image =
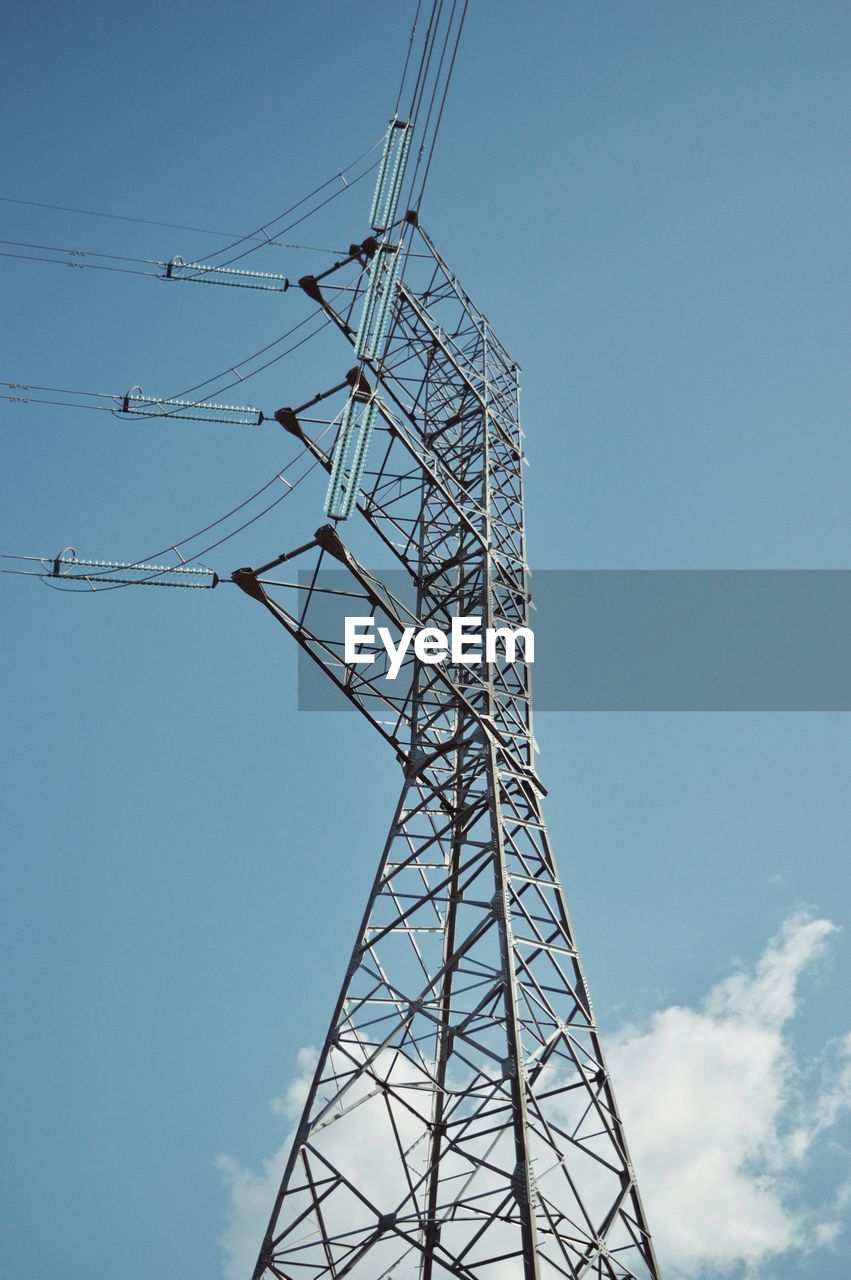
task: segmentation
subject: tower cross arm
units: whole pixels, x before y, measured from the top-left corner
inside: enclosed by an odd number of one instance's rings
[[[344,643],[339,635],[328,634],[328,624],[322,627],[315,604],[319,597],[318,574],[325,554],[342,565],[360,590],[355,596],[391,624],[397,646],[404,633],[425,629],[419,617],[394,596],[378,577],[368,571],[343,543],[333,525],[320,527],[312,541],[260,569],[238,568],[230,577],[249,597],[259,601],[392,747],[406,772],[420,772],[440,756],[459,748],[461,735],[472,731],[492,743],[506,771],[521,778],[541,796],[547,792],[534,770],[519,758],[493,718],[469,698],[449,668],[439,663],[428,668],[436,695],[434,704],[442,708],[448,695],[457,711],[458,730],[453,734],[429,732],[427,702],[421,708],[420,721],[415,725],[412,710],[414,695],[410,677],[401,681],[401,693],[391,692],[386,665],[377,664],[374,675],[370,666],[365,673],[345,662]],[[266,587],[291,586],[263,579],[261,572],[317,546],[321,552],[300,612],[286,608],[270,595]],[[417,662],[412,649],[403,664],[412,673]],[[416,732],[417,748],[411,747]],[[417,696],[423,704],[422,688]]]

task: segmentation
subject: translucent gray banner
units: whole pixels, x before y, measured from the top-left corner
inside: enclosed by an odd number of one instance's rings
[[[540,570],[530,578],[534,606],[529,619],[536,639],[532,683],[535,711],[851,711],[851,571],[653,570]],[[299,708],[305,710],[343,710],[351,705],[312,661],[299,652]],[[331,594],[322,598],[322,632],[343,642],[345,615],[364,611]],[[377,574],[390,590],[413,608],[411,580],[398,570]],[[346,571],[329,570],[318,582],[337,590],[346,589]]]

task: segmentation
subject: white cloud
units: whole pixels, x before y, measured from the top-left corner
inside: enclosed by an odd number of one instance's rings
[[[388,1049],[371,1058],[373,1070],[406,1096],[406,1106],[394,1105],[371,1080],[358,1078],[348,1090],[341,1116],[325,1132],[323,1155],[358,1187],[360,1194],[380,1212],[397,1208],[404,1179],[399,1148],[405,1149],[412,1168],[425,1161],[428,1149],[424,1141],[431,1099],[428,1081],[419,1067]],[[289,1131],[275,1155],[263,1163],[260,1173],[253,1174],[228,1157],[218,1159],[218,1165],[228,1184],[231,1201],[229,1219],[222,1241],[226,1257],[224,1273],[228,1280],[243,1280],[251,1273],[290,1150],[294,1128],[308,1094],[318,1056],[316,1049],[302,1049],[298,1056],[298,1074],[281,1097],[273,1100],[272,1111],[289,1121]],[[370,1250],[370,1265],[377,1268],[375,1279],[392,1275],[401,1279],[418,1274],[414,1247],[394,1236]],[[364,1206],[339,1191],[335,1197],[334,1232],[357,1234],[364,1226]],[[349,1060],[332,1051],[332,1061],[340,1075],[349,1069]],[[297,1206],[288,1208],[291,1220],[308,1204],[296,1198]],[[388,1124],[388,1112],[392,1113],[393,1128]],[[498,1280],[496,1272],[487,1280]]]
[[[839,1200],[819,1210],[802,1207],[804,1186],[816,1139],[833,1127],[851,1105],[851,1035],[830,1043],[816,1061],[800,1061],[789,1037],[789,1024],[799,1006],[799,980],[822,956],[835,925],[796,914],[769,944],[753,969],[741,969],[714,987],[699,1008],[672,1007],[654,1015],[646,1027],[626,1027],[612,1040],[608,1056],[660,1259],[670,1280],[686,1276],[755,1275],[780,1254],[832,1246],[841,1229]]]
[[[816,1155],[851,1106],[851,1033],[830,1043],[814,1060],[801,1060],[790,1037],[790,1023],[800,1005],[800,980],[823,956],[836,927],[830,922],[799,914],[789,920],[752,968],[740,968],[715,986],[697,1008],[673,1006],[655,1014],[643,1025],[625,1026],[608,1041],[608,1057],[665,1280],[697,1280],[701,1277],[756,1277],[781,1254],[834,1248],[851,1198],[851,1176],[828,1195],[828,1204],[812,1207],[805,1192]],[[290,1129],[277,1151],[254,1173],[227,1157],[218,1161],[229,1190],[230,1211],[223,1239],[225,1280],[242,1280],[251,1270],[279,1184],[294,1126],[307,1093],[317,1056],[314,1049],[300,1051],[296,1077],[272,1107]],[[371,1150],[376,1191],[383,1181],[381,1152]]]
[[[284,1142],[274,1154],[265,1160],[257,1173],[247,1170],[230,1156],[219,1157],[217,1165],[226,1183],[230,1201],[226,1226],[220,1241],[225,1257],[223,1273],[226,1280],[243,1280],[251,1274],[279,1186],[291,1139],[291,1128]],[[297,1074],[282,1096],[272,1101],[272,1111],[293,1123],[297,1120],[307,1096],[319,1054],[315,1048],[302,1048],[297,1055]]]

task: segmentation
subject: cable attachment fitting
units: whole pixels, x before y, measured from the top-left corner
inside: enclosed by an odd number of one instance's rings
[[[311,275],[302,276],[298,281],[298,285],[310,299],[320,304],[324,304],[324,299],[315,276]]]
[[[277,410],[274,415],[275,420],[290,434],[303,441],[306,439],[293,407],[286,406]]]
[[[67,546],[59,551],[53,562],[53,571],[52,576],[57,578],[61,576],[61,564],[65,562],[65,557],[76,560],[77,554],[76,549],[71,546]]]
[[[143,399],[143,388],[138,384],[134,384],[124,395],[122,401],[122,412],[127,413],[131,413],[131,402],[139,401]]]
[[[372,394],[372,388],[363,371],[360,367],[354,367],[347,372],[345,376],[346,383],[353,388],[353,394],[359,398],[366,399]]]
[[[258,580],[255,570],[249,567],[243,567],[235,570],[231,575],[231,581],[247,594],[260,602],[265,602],[265,594]]]
[[[379,245],[377,238],[371,235],[359,244],[351,244],[349,248],[349,253],[350,257],[355,258],[364,257],[368,260],[372,259],[378,251]]]
[[[315,534],[315,544],[330,555],[345,565],[348,565],[350,557],[347,549],[332,525],[326,525],[319,528]]]

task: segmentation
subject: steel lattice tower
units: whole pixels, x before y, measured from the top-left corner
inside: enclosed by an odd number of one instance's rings
[[[308,433],[297,409],[280,409],[277,418],[332,476],[326,511],[344,520],[355,508],[404,570],[414,598],[407,603],[364,567],[341,538],[339,525],[325,524],[309,543],[256,569],[238,569],[233,580],[268,609],[395,750],[404,774],[402,790],[255,1268],[253,1280],[380,1280],[496,1280],[598,1277],[650,1280],[659,1273],[542,811],[545,790],[535,773],[529,671],[527,663],[429,664],[409,656],[398,679],[386,680],[386,665],[346,666],[339,617],[329,622],[320,567],[344,576],[346,612],[373,615],[396,633],[409,624],[450,630],[452,617],[474,617],[491,627],[528,627],[530,598],[524,519],[524,448],[518,408],[518,370],[412,213],[383,229],[373,206],[374,236],[350,251],[360,275],[354,292],[336,295],[320,276],[299,281],[353,345],[359,362],[330,393],[347,395],[335,449],[328,453]],[[293,556],[310,560],[309,575],[287,585],[268,575]]]
[[[454,2],[444,27],[435,0],[406,120],[394,113],[381,153],[367,236],[320,275],[299,279],[301,289],[354,349],[355,364],[331,388],[273,415],[301,443],[300,458],[329,474],[324,523],[308,541],[258,567],[237,569],[231,580],[265,607],[394,751],[404,773],[401,792],[253,1273],[254,1280],[658,1280],[659,1272],[542,812],[545,790],[535,771],[529,648],[511,654],[507,643],[475,661],[410,649],[396,674],[386,652],[367,666],[346,656],[343,614],[369,617],[395,641],[417,629],[448,633],[457,619],[473,619],[486,631],[531,637],[518,369],[420,224],[418,211],[460,33]],[[11,557],[39,567],[9,570],[41,576],[70,589],[134,584],[215,589],[220,577],[172,545],[177,564],[78,559],[70,546],[54,557]],[[255,407],[147,396],[136,386],[122,397],[79,392],[113,404],[113,414],[261,426],[265,415]],[[250,248],[217,265],[170,260],[164,277],[286,292],[291,282],[283,276],[232,267]],[[354,554],[348,529],[398,566],[404,587],[392,589]],[[312,430],[314,406],[331,410],[337,434],[330,450]],[[430,93],[413,179],[406,179],[406,165],[423,103]],[[288,560],[307,566],[292,582],[273,575]],[[235,515],[269,489],[268,485],[186,543]],[[276,501],[212,544],[217,546],[277,505]]]

